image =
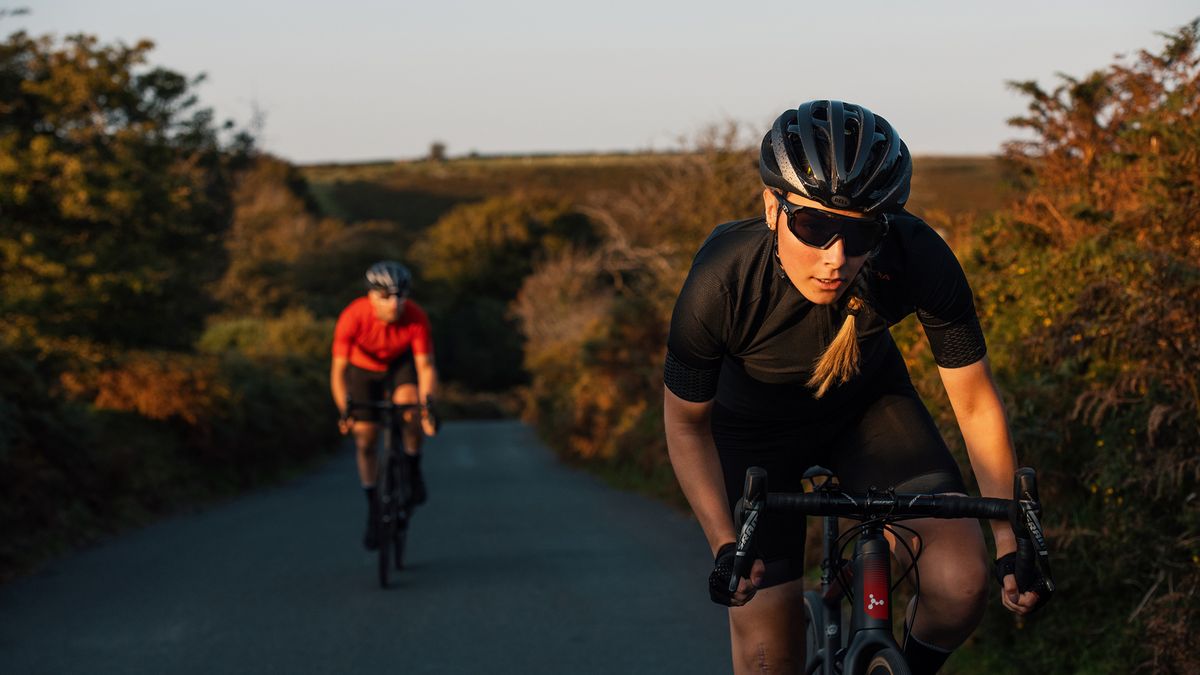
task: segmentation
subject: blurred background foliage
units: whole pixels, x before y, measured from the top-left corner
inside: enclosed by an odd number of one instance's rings
[[[148,65],[151,43],[104,45],[93,37],[35,38],[18,32],[0,44],[0,338],[0,527],[0,576],[4,577],[61,548],[86,542],[113,528],[268,479],[332,448],[335,435],[318,413],[326,407],[324,372],[331,323],[316,318],[303,302],[307,280],[291,270],[355,235],[312,215],[295,170],[256,153],[252,138],[198,106],[194,91],[199,79]]]
[[[361,292],[361,271],[378,258],[402,259],[416,272],[415,297],[431,314],[447,409],[457,416],[523,415],[561,456],[621,484],[682,503],[666,455],[661,422],[661,370],[669,314],[696,248],[716,224],[760,212],[755,132],[733,124],[715,126],[669,153],[594,156],[468,157],[405,162],[297,167],[257,151],[252,138],[196,105],[194,78],[150,66],[150,43],[106,45],[84,35],[58,41],[16,33],[0,44],[0,509],[0,576],[129,523],[286,474],[336,446],[326,379],[332,325],[339,311]],[[1162,51],[1141,53],[1080,78],[1065,76],[1049,91],[1033,81],[1012,84],[1029,102],[1028,113],[1011,122],[1024,131],[1001,158],[917,158],[911,208],[950,240],[971,279],[1023,463],[1039,467],[1061,592],[1050,610],[1022,624],[994,606],[985,626],[949,664],[952,672],[1198,673],[1200,401],[1195,373],[1200,365],[1200,155],[1198,27],[1193,23],[1165,36]],[[965,467],[965,454],[924,338],[911,319],[893,329],[915,381]]]

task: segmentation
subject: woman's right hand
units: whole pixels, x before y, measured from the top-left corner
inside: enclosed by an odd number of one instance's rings
[[[728,587],[733,574],[736,551],[736,544],[731,542],[721,546],[714,559],[714,568],[709,578],[710,599],[715,603],[730,607],[739,607],[750,601],[756,593],[765,573],[765,564],[760,560],[754,561],[749,578],[741,578],[736,592],[729,592]]]

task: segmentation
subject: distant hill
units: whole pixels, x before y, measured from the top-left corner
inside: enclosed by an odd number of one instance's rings
[[[547,155],[464,158],[441,162],[421,161],[376,162],[357,164],[325,164],[300,167],[323,213],[351,222],[388,219],[416,232],[428,227],[457,204],[515,192],[545,192],[578,199],[595,192],[629,189],[679,160],[680,154],[655,154]],[[951,221],[1002,208],[1011,197],[1011,191],[1003,177],[1001,161],[994,157],[928,157],[916,157],[910,210],[934,220]],[[756,157],[747,155],[747,171],[756,171]]]

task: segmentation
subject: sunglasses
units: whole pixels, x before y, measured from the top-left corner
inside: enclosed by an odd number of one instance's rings
[[[383,301],[389,300],[393,297],[397,297],[399,301],[403,301],[407,299],[407,293],[394,293],[386,289],[375,287],[371,287],[370,290],[375,293],[378,298]]]
[[[845,256],[852,257],[868,254],[878,246],[888,232],[889,226],[886,216],[882,214],[870,219],[853,218],[789,202],[783,193],[775,193],[780,207],[786,215],[788,229],[805,245],[822,250],[827,249],[839,238],[843,239]]]

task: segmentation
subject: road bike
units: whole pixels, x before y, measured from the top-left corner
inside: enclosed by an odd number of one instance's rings
[[[381,446],[382,450],[377,460],[376,489],[378,504],[376,527],[376,540],[378,544],[378,577],[382,589],[389,586],[391,572],[403,569],[409,525],[415,509],[413,498],[413,481],[408,463],[401,460],[400,453],[395,450],[403,447],[402,441],[398,443],[403,422],[403,413],[409,410],[425,411],[427,407],[419,404],[396,404],[389,400],[362,402],[347,400],[347,414],[357,409],[378,411],[381,417],[380,424],[384,431]]]
[[[814,489],[805,493],[768,493],[766,470],[752,466],[746,473],[744,493],[734,511],[739,535],[730,592],[736,590],[740,578],[747,577],[753,563],[754,531],[763,513],[795,513],[823,517],[823,557],[820,589],[804,593],[806,624],[806,675],[910,675],[910,670],[892,633],[892,591],[912,572],[917,603],[920,597],[919,559],[921,546],[919,535],[915,552],[898,530],[914,536],[917,532],[898,523],[916,518],[977,518],[1009,521],[1017,540],[1016,579],[1022,592],[1040,585],[1047,593],[1054,590],[1047,549],[1040,522],[1041,511],[1034,469],[1022,468],[1014,476],[1014,499],[925,494],[899,494],[891,490],[870,490],[865,494],[851,495],[842,491],[828,470],[816,466],[804,474]],[[911,565],[894,585],[891,578],[891,551],[883,533],[890,530],[907,550]],[[840,533],[838,517],[859,520],[859,524]],[[843,630],[843,601],[851,603],[850,625]],[[847,559],[844,554],[850,542],[855,542],[853,557]],[[817,487],[818,477],[826,479]]]

